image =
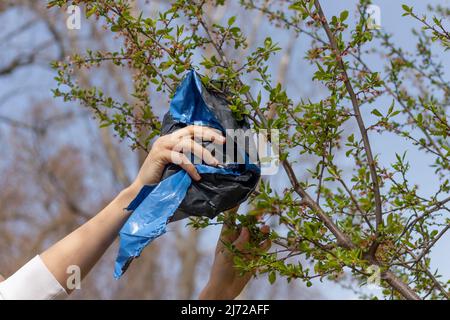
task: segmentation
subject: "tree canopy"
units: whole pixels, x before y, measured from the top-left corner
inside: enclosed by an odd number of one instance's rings
[[[388,30],[371,27],[367,0],[360,0],[355,8],[356,18],[350,23],[351,8],[330,17],[325,1],[316,0],[293,1],[239,0],[240,8],[255,12],[291,37],[293,43],[300,37],[308,37],[310,43],[301,54],[313,69],[310,79],[325,89],[319,97],[308,99],[288,90],[285,77],[276,77],[270,63],[277,57],[288,58],[292,48],[279,46],[276,35],[266,35],[259,44],[251,33],[244,33],[242,26],[249,23],[244,16],[229,12],[221,19],[209,19],[208,8],[226,6],[227,0],[170,0],[165,9],[153,16],[136,10],[131,1],[119,0],[73,1],[57,0],[49,2],[49,7],[65,7],[70,4],[82,6],[88,19],[96,19],[121,43],[118,49],[73,54],[67,61],[54,61],[58,84],[53,93],[67,101],[78,101],[94,112],[100,126],[109,126],[134,149],[148,150],[161,125],[153,106],[152,94],[160,91],[168,100],[186,71],[192,68],[202,72],[204,85],[225,93],[236,118],[247,117],[255,130],[276,129],[280,131],[280,174],[285,184],[281,191],[273,188],[269,177],[263,178],[257,191],[249,200],[244,213],[223,215],[217,220],[237,219],[244,224],[255,226],[270,219],[273,229],[270,236],[276,247],[252,262],[237,258],[236,265],[243,270],[267,274],[271,283],[282,277],[289,281],[300,280],[311,286],[314,278],[338,280],[348,273],[357,284],[380,284],[384,297],[414,299],[449,299],[449,280],[441,277],[431,265],[430,252],[450,227],[449,213],[450,129],[448,118],[450,87],[440,60],[450,47],[450,35],[444,24],[450,13],[448,8],[430,6],[428,16],[404,5],[403,19],[415,19],[421,24],[421,29],[411,31],[410,36],[415,45],[415,52],[408,52],[396,44]],[[132,69],[133,87],[126,102],[104,93],[101,86],[83,88],[73,70],[105,68],[112,64],[116,68]],[[429,182],[436,181],[433,194],[425,194],[409,179],[415,159],[408,153],[398,153],[390,147],[389,136],[394,136],[428,159],[434,173]],[[213,222],[205,219],[192,219],[193,227],[206,227]],[[382,134],[384,148],[374,148],[373,138]],[[389,154],[396,160],[388,165],[380,160],[380,155]],[[373,56],[380,60],[382,67],[373,65]],[[311,163],[311,169],[305,170],[304,161]]]

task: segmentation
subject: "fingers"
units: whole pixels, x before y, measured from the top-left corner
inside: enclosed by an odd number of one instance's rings
[[[205,141],[209,141],[213,142],[217,144],[224,144],[226,139],[220,132],[219,130],[214,129],[202,126],[190,125],[174,132],[174,136],[178,138],[183,138],[187,137]]]
[[[220,236],[220,240],[227,243],[231,243],[235,241],[238,237],[239,236],[239,232],[236,229],[236,225],[230,225],[229,223],[225,222],[224,223],[221,232]]]
[[[233,245],[240,251],[245,251],[248,243],[251,241],[250,233],[248,229],[249,228],[243,227],[239,236],[234,242]],[[267,239],[260,243],[258,247],[261,251],[265,252],[271,247],[271,243],[270,239]],[[266,225],[263,225],[260,229],[261,233],[265,234],[269,234],[270,232],[270,227]],[[247,254],[252,254],[248,252],[247,252]]]
[[[154,144],[152,149],[156,155],[156,159],[163,159],[164,163],[172,162],[183,168],[195,181],[199,181],[201,178],[192,162],[181,152],[189,152],[201,159],[208,165],[216,166],[220,163],[212,154],[211,152],[194,140],[197,139],[207,141],[211,141],[217,144],[221,144],[225,143],[225,137],[217,130],[201,126],[194,126],[192,125],[178,130],[171,134],[159,138]]]
[[[272,244],[270,239],[268,239],[264,241],[260,244],[259,248],[264,252],[267,252],[270,248]]]
[[[229,244],[234,242],[238,237],[239,233],[236,229],[236,224],[225,221],[222,227],[222,228],[217,244],[216,248],[216,252],[221,252],[222,254],[225,250],[225,244]]]
[[[171,151],[170,154],[170,161],[178,165],[182,168],[190,175],[193,180],[198,181],[202,178],[201,177],[197,171],[195,167],[187,157],[183,154],[175,151]]]
[[[265,240],[260,243],[255,247],[249,246],[251,239],[251,235],[249,229],[243,226],[239,234],[235,228],[224,223],[218,243],[216,249],[216,254],[224,254],[225,256],[232,257],[235,253],[226,249],[226,244],[232,243],[233,247],[247,260],[252,260],[256,258],[263,253],[267,252],[271,248],[271,243],[270,239]],[[266,234],[270,233],[270,227],[263,225],[260,229],[261,233]]]
[[[272,244],[270,239],[267,239],[260,243],[259,248],[262,252],[267,252],[270,248]],[[260,227],[260,230],[262,234],[267,235],[270,233],[270,228],[268,225],[264,225]]]
[[[260,229],[261,233],[265,234],[269,234],[270,232],[270,227],[267,225],[262,225]]]
[[[186,153],[189,152],[193,154],[209,165],[216,166],[220,163],[212,154],[212,153],[194,140],[211,141],[217,144],[221,144],[225,143],[225,139],[218,130],[213,129],[201,126],[187,126],[165,137],[162,137],[162,144],[164,149],[173,151]],[[193,172],[192,163],[188,160],[186,156],[182,157],[175,154],[176,153],[171,153],[176,159],[169,159],[169,161],[177,164],[184,168],[181,164],[185,166],[191,171],[187,172],[194,178],[195,174]],[[178,160],[178,163],[174,162]]]
[[[211,153],[211,152],[201,146],[200,144],[193,140],[189,138],[183,138],[174,148],[175,151],[182,152],[190,152],[207,163],[208,164],[214,166],[218,166],[219,162]]]

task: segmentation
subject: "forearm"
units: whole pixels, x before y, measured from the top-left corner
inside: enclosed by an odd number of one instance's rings
[[[220,288],[208,283],[203,289],[200,293],[198,299],[201,300],[232,300],[236,298],[236,296],[232,294],[228,293],[228,291],[225,287]]]
[[[106,207],[94,217],[67,236],[55,244],[40,255],[44,263],[62,286],[69,292],[71,291],[67,288],[67,278],[71,275],[67,273],[68,267],[72,265],[79,266],[81,273],[81,278],[85,277],[115,239],[119,231],[129,216],[129,213],[125,212],[124,208],[131,202],[138,192],[137,187],[131,187],[124,190]]]

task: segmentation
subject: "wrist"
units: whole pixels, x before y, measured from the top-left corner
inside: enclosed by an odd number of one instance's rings
[[[126,207],[138,194],[142,187],[143,186],[139,186],[139,184],[134,182],[134,183],[129,186],[121,191],[117,197],[116,199]]]
[[[131,185],[124,189],[124,192],[128,194],[133,195],[133,199],[137,195],[144,186],[145,184],[141,182],[139,178],[135,178],[137,179],[133,181]]]

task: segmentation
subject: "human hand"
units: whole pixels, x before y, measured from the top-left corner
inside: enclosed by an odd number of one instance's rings
[[[170,163],[174,163],[178,165],[186,171],[190,175],[192,179],[196,181],[200,180],[200,176],[195,167],[183,152],[190,152],[204,161],[208,164],[215,166],[219,164],[218,160],[207,150],[193,139],[201,139],[204,141],[210,141],[216,144],[225,144],[225,139],[218,130],[202,126],[191,125],[178,130],[170,134],[158,138],[154,143],[151,150],[143,164],[133,184],[138,190],[145,185],[156,183],[160,181],[165,166]]]
[[[200,294],[199,299],[212,300],[214,299],[227,300],[236,298],[241,292],[250,280],[252,273],[247,273],[243,275],[235,266],[233,261],[234,255],[225,245],[231,243],[237,250],[243,253],[245,258],[250,260],[254,258],[254,254],[250,252],[246,252],[247,246],[250,241],[250,231],[245,227],[242,228],[240,233],[228,227],[224,224],[216,249],[214,262],[208,283]],[[272,242],[268,239],[259,244],[259,250],[265,252],[270,248]],[[262,234],[269,234],[270,228],[266,225],[260,228]]]

